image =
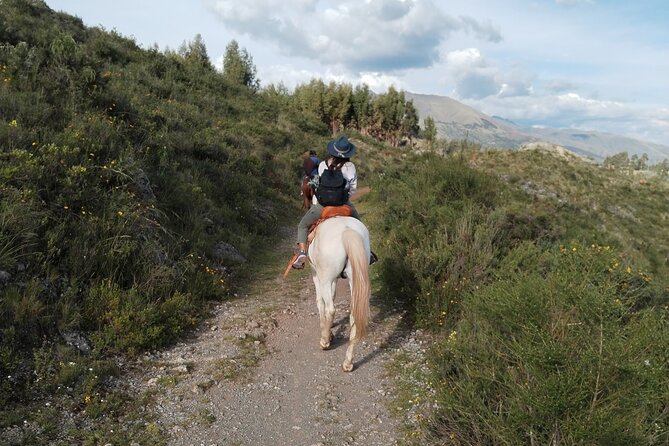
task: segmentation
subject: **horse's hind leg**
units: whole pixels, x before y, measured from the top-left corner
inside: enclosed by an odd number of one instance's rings
[[[320,282],[317,276],[314,271],[314,273],[312,277],[315,286],[316,294],[316,301],[319,313],[320,325],[320,329],[322,333],[325,322],[325,305],[323,300]],[[322,340],[321,342],[321,348],[323,348]]]
[[[331,329],[332,327],[335,313],[334,298],[336,284],[336,280],[329,283],[321,283],[320,292],[320,297],[318,300],[321,333],[320,340],[320,348],[324,350],[329,348],[332,337]]]
[[[342,365],[342,369],[346,372],[349,372],[353,370],[353,354],[355,343],[356,345],[358,341],[356,337],[356,327],[354,319],[351,313],[350,320],[350,333],[348,347],[347,347],[345,360]]]

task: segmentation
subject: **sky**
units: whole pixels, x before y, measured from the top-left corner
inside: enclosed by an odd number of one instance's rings
[[[221,69],[224,49],[233,38],[252,56],[262,86],[281,83],[290,89],[313,78],[358,84],[365,83],[380,94],[392,85],[408,92],[449,96],[490,115],[496,115],[526,126],[584,129],[608,132],[669,145],[669,4],[664,0],[329,0],[104,0],[45,0],[51,8],[80,17],[87,26],[98,26],[132,38],[145,49],[155,44],[162,50],[175,49],[201,34],[212,62]]]

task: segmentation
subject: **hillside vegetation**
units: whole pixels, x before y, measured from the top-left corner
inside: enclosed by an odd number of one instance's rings
[[[0,428],[39,418],[57,426],[60,410],[83,411],[94,417],[122,414],[124,402],[105,397],[105,382],[119,373],[110,355],[135,353],[174,341],[206,312],[206,301],[223,299],[232,292],[245,263],[273,232],[279,219],[295,213],[294,187],[300,156],[306,146],[321,145],[327,129],[316,121],[277,106],[276,100],[216,73],[197,38],[178,53],[142,50],[130,39],[98,29],[85,28],[79,19],[50,11],[42,2],[2,1],[0,13],[0,302]],[[61,397],[65,403],[37,414],[29,403],[43,395]],[[43,445],[51,434],[47,429],[33,441]]]
[[[669,188],[662,178],[647,179],[540,152],[482,151],[468,143],[429,141],[447,153],[414,154],[410,147],[419,134],[417,111],[401,90],[373,96],[367,88],[314,80],[290,93],[280,86],[261,87],[250,56],[233,41],[227,48],[223,73],[215,70],[198,35],[176,52],[139,48],[133,40],[105,30],[84,27],[80,20],[51,10],[40,0],[0,0],[0,434],[19,432],[23,444],[163,444],[162,434],[144,410],[151,402],[136,402],[116,390],[124,358],[173,343],[206,315],[209,302],[228,298],[285,222],[297,223],[301,157],[306,149],[323,148],[332,135],[344,131],[360,146],[356,160],[363,182],[372,184],[365,217],[382,260],[375,268],[379,296],[405,304],[417,326],[430,332],[434,340],[424,370],[408,363],[399,376],[410,383],[410,395],[397,401],[421,428],[412,438],[420,444],[666,444],[669,440],[668,230]]]
[[[406,303],[415,315],[415,323],[433,333],[435,342],[428,352],[426,370],[410,363],[403,369],[405,391],[396,402],[421,429],[408,435],[415,444],[544,444],[661,445],[669,441],[669,301],[666,220],[669,216],[668,184],[660,179],[644,181],[571,158],[541,152],[481,151],[469,144],[446,157],[431,155],[415,156],[376,179],[373,199],[381,213],[375,217],[375,236],[382,241],[381,285],[383,294]]]
[[[356,129],[395,144],[417,133],[417,119],[401,91],[372,96],[368,89],[313,81],[292,95],[280,87],[260,88],[251,56],[233,40],[226,49],[224,72],[215,71],[199,35],[176,51],[140,48],[133,40],[101,29],[84,27],[79,18],[52,11],[42,0],[0,0],[0,294],[0,429],[23,425],[24,441],[42,444],[63,436],[61,414],[71,412],[107,423],[128,413],[126,397],[108,392],[122,357],[170,344],[207,314],[207,303],[227,298],[288,216],[297,221],[301,154],[313,147],[323,153],[326,141],[343,128]],[[155,436],[141,419],[138,432],[113,437],[117,441],[133,438],[144,444]],[[67,435],[76,442],[95,441],[97,434],[74,424]],[[44,409],[40,400],[58,398],[58,406]]]

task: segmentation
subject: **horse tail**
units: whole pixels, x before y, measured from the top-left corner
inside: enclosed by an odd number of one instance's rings
[[[371,291],[371,286],[369,276],[369,259],[365,250],[362,236],[357,232],[347,228],[343,233],[343,242],[346,253],[351,266],[351,312],[356,328],[356,339],[360,339],[366,335],[369,313],[369,302]]]

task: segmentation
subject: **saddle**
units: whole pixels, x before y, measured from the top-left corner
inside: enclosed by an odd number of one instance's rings
[[[316,231],[319,225],[324,221],[330,218],[337,217],[348,217],[352,215],[352,212],[350,207],[346,205],[342,205],[340,206],[329,206],[325,207],[321,213],[320,218],[310,226],[308,235],[307,240],[307,247],[312,241],[316,235]],[[340,275],[341,279],[346,279],[346,275],[343,270]]]
[[[307,239],[307,250],[310,243],[312,242],[316,235],[316,230],[319,224],[330,218],[342,216],[351,216],[352,212],[350,207],[346,205],[339,206],[326,206],[321,213],[320,218],[309,227],[309,231]],[[283,275],[284,279],[287,276],[291,269],[292,264],[295,260],[298,254],[296,253],[289,262]],[[342,270],[341,277],[346,278],[345,274]]]
[[[315,237],[317,227],[324,221],[330,218],[343,216],[348,217],[352,215],[352,212],[350,207],[346,205],[339,206],[328,206],[323,209],[321,213],[320,218],[309,227],[309,231],[307,239],[307,247]]]

